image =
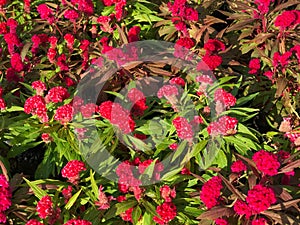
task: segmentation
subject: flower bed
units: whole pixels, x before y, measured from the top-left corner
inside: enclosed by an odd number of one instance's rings
[[[270,224],[300,224],[299,205],[300,200],[299,169],[300,126],[299,121],[300,3],[292,0],[181,1],[120,1],[114,0],[12,1],[0,0],[0,150],[0,224],[66,224],[135,224],[140,225],[247,224],[251,225]]]

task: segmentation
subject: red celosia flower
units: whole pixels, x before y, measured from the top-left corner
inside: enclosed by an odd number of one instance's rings
[[[86,38],[84,41],[83,39],[80,43],[80,49],[83,51],[88,50],[88,46],[89,48],[90,43]]]
[[[6,0],[0,0],[0,9],[4,7],[2,6],[5,6],[6,2]]]
[[[0,87],[0,97],[4,96],[3,95],[4,90],[2,89],[4,88]]]
[[[56,36],[51,36],[48,38],[49,44],[50,42],[50,47],[55,49],[57,46],[57,44],[58,40]]]
[[[170,144],[169,147],[171,150],[176,150],[178,148],[178,144],[176,143],[172,143],[174,144]]]
[[[272,81],[274,79],[272,78],[274,74],[272,71],[267,71],[264,73],[264,77],[265,76],[270,80]]]
[[[80,109],[81,112],[84,118],[90,118],[95,112],[97,107],[98,106],[93,103],[87,103],[89,104],[82,105]]]
[[[238,174],[242,172],[247,170],[247,168],[245,164],[244,164],[242,160],[238,160],[234,162],[233,162],[231,166],[231,171],[234,173],[238,173]]]
[[[26,224],[27,225],[44,225],[42,223],[34,219],[29,220]]]
[[[73,100],[72,101],[72,106],[74,110],[74,114],[77,114],[80,110],[81,106],[84,104],[84,100],[80,97],[78,96],[74,96]]]
[[[70,220],[63,225],[92,225],[92,223],[90,221],[78,219],[72,219]]]
[[[77,184],[80,178],[80,176],[79,176],[81,171],[85,171],[86,169],[85,164],[82,162],[78,160],[71,160],[65,165],[61,172],[62,173],[62,177],[67,178],[70,183]]]
[[[189,123],[187,119],[183,117],[176,117],[172,122],[176,129],[178,137],[182,139],[188,140],[192,140],[193,138],[193,132],[192,127]]]
[[[176,45],[178,45],[186,48],[189,49],[193,47],[194,47],[195,43],[194,42],[191,38],[187,37],[183,37],[185,38],[181,38],[176,41]]]
[[[158,160],[157,160],[154,167],[154,173],[153,171],[154,177],[157,180],[161,179],[160,178],[160,172],[163,171],[164,167],[162,163]],[[152,159],[147,159],[149,160],[146,160],[142,162],[138,165],[138,169],[141,175],[142,174],[143,174],[146,169],[147,168],[148,168],[153,161]]]
[[[26,100],[24,106],[24,112],[27,114],[37,115],[42,121],[43,122],[48,122],[47,110],[45,101],[43,97],[37,95],[32,97],[31,97]]]
[[[1,96],[0,99],[0,110],[5,110],[6,109],[6,105],[5,101]]]
[[[251,210],[247,204],[247,203],[239,199],[235,202],[235,203],[233,208],[235,212],[239,215],[245,215],[247,219],[248,218],[252,215],[252,211]]]
[[[280,27],[281,30],[284,30],[290,27],[294,22],[297,18],[295,13],[291,11],[285,11],[276,17],[274,24],[276,27]]]
[[[221,190],[223,187],[221,178],[217,176],[215,176],[206,182],[203,186],[200,193],[200,198],[208,209],[209,209],[219,204],[220,203],[219,199],[220,199]]]
[[[121,213],[120,216],[122,219],[122,220],[131,222],[131,223],[133,222],[132,217],[133,208],[131,208],[127,210],[126,211]]]
[[[164,85],[162,88],[161,87],[157,93],[158,98],[166,97],[166,98],[170,96],[174,96],[178,95],[178,90],[176,86],[172,85]]]
[[[123,108],[120,104],[107,101],[102,103],[99,107],[98,111],[101,116],[107,119],[113,124],[118,126],[125,134],[128,133],[132,132],[134,129],[135,123],[131,117],[129,111]]]
[[[41,19],[47,20],[51,25],[54,21],[54,18],[52,9],[50,9],[46,4],[42,4],[37,7],[37,10],[40,15]]]
[[[38,203],[37,204],[36,211],[37,209],[38,214],[41,219],[45,219],[53,214],[53,205],[52,198],[50,196],[46,195],[47,196],[42,197]]]
[[[171,202],[173,198],[174,199],[176,196],[175,186],[172,190],[168,185],[165,185],[161,187],[160,190],[161,197],[166,201],[164,202]]]
[[[73,115],[74,111],[73,107],[69,104],[68,104],[66,105],[65,105],[58,107],[54,116],[54,119],[58,121],[63,125],[65,125],[72,120]]]
[[[154,216],[153,219],[155,222],[161,225],[164,225],[168,223],[175,218],[177,213],[176,210],[177,210],[175,205],[173,203],[169,202],[166,202],[161,205],[157,206],[156,211],[159,216]]]
[[[18,72],[21,72],[24,68],[24,67],[21,57],[19,53],[14,53],[11,57],[11,65],[14,70]]]
[[[287,52],[281,55],[280,54],[279,52],[275,52],[273,56],[273,66],[276,67],[280,64],[278,63],[280,63],[282,67],[286,67],[289,63],[289,59],[292,55],[292,52],[290,51],[288,52]]]
[[[60,215],[60,209],[58,208],[54,209],[53,207],[53,203],[51,198],[49,195],[45,195],[47,196],[42,197],[38,203],[36,207],[36,211],[38,212],[39,216],[41,219],[45,219],[48,218],[48,223],[50,224],[54,224],[59,217]]]
[[[213,84],[213,80],[211,76],[207,75],[200,75],[202,76],[198,76],[196,77],[196,81],[202,84]]]
[[[24,10],[26,13],[30,13],[30,1],[32,0],[24,0]]]
[[[82,12],[83,12],[88,15],[92,15],[94,12],[94,6],[92,1],[90,0],[71,0],[71,3],[74,5],[78,5],[78,10]]]
[[[224,51],[225,49],[225,44],[220,41],[216,39],[209,39],[204,45],[204,49],[206,50],[206,54],[215,54],[219,52],[220,50]]]
[[[71,10],[69,9],[65,11],[64,16],[65,18],[70,20],[71,22],[75,22],[78,17],[79,17],[78,13],[74,10]]]
[[[131,42],[139,41],[139,36],[141,29],[139,26],[134,26],[130,28],[128,32],[128,40],[129,44]]]
[[[14,50],[15,46],[19,47],[23,45],[22,44],[19,39],[17,35],[14,33],[7,33],[5,34],[4,35],[4,39],[8,46],[9,53],[11,54],[15,53]]]
[[[274,0],[255,0],[254,2],[258,7],[258,13],[262,15],[266,15],[264,14],[268,13],[269,9],[269,6],[271,1],[273,2]]]
[[[62,194],[65,199],[65,203],[67,203],[72,196],[72,189],[73,191],[72,186],[69,185],[66,189],[65,187],[62,191]]]
[[[43,82],[39,80],[38,81],[34,81],[31,86],[32,86],[32,88],[36,90],[36,94],[39,95],[43,96],[41,95],[43,95],[43,91],[47,90],[46,84]]]
[[[7,32],[7,27],[6,22],[0,22],[0,34],[2,34],[2,35],[7,33],[8,31]]]
[[[61,102],[62,102],[66,99],[70,97],[70,94],[69,94],[67,89],[61,86],[56,86],[58,87],[54,87],[49,90],[47,95],[46,95],[45,99],[47,103],[52,102],[56,103]]]
[[[222,57],[218,55],[210,55],[206,54],[202,59],[212,71],[213,70],[215,69],[222,64]]]
[[[144,112],[148,107],[146,104],[146,99],[143,93],[139,90],[135,88],[133,88],[128,92],[127,96],[133,104],[132,110],[130,110],[134,113],[131,113],[135,116],[139,116],[144,114]]]
[[[74,51],[73,50],[74,41],[74,37],[73,35],[68,33],[68,34],[65,35],[64,38],[67,44],[67,46],[70,52]]]
[[[184,175],[190,175],[191,173],[189,169],[185,167],[181,170],[181,174]]]
[[[185,82],[183,78],[179,77],[175,77],[169,80],[170,84],[175,85],[183,86],[184,87],[185,86]]]
[[[246,198],[246,201],[253,214],[258,214],[268,209],[272,204],[276,203],[276,197],[274,192],[271,188],[262,186],[263,185],[257,184],[259,185],[255,185],[252,189],[248,191],[248,194]]]
[[[216,225],[229,225],[228,221],[224,219],[220,218],[219,218],[215,220]]]
[[[16,33],[16,28],[17,30],[18,23],[15,19],[11,18],[9,18],[6,23],[6,24],[10,29],[10,33]]]
[[[180,58],[184,58],[188,56],[189,50],[191,48],[196,44],[194,42],[191,38],[187,37],[183,37],[176,41],[176,43],[174,47],[174,56]]]
[[[53,139],[50,135],[49,133],[43,133],[41,136],[42,140],[46,143],[49,143],[53,141]]]
[[[12,82],[18,83],[18,82],[22,80],[20,78],[14,69],[12,68],[8,68],[6,71],[6,77],[7,81]]]
[[[65,54],[61,54],[57,59],[57,64],[59,67],[61,72],[62,71],[69,71],[69,68],[66,62],[66,56]]]
[[[236,126],[238,122],[237,119],[229,116],[223,116],[216,122],[211,122],[207,128],[208,133],[211,135],[220,135],[218,134],[225,135],[232,135],[236,133]]]
[[[278,174],[278,170],[280,166],[280,162],[279,164],[277,155],[274,154],[270,152],[268,152],[264,150],[260,150],[254,154],[252,158],[256,165],[258,170],[259,170],[265,174],[266,175],[273,176]]]
[[[259,71],[260,67],[260,60],[257,58],[253,58],[255,59],[251,59],[249,63],[249,74],[255,74]]]
[[[95,202],[95,205],[99,208],[97,209],[102,210],[110,208],[109,198],[106,195],[103,191],[104,188],[100,184],[98,195],[98,201]]]
[[[102,0],[102,1],[105,6],[109,6],[113,5],[115,1],[113,0]]]
[[[9,183],[5,176],[2,174],[0,174],[0,223],[6,223],[7,218],[6,217],[5,212],[11,205],[11,198],[12,196],[11,191],[9,185]]]
[[[267,225],[267,221],[263,218],[258,218],[260,219],[253,220],[251,223],[251,225]]]
[[[227,108],[235,105],[236,101],[236,99],[232,94],[227,92],[223,89],[222,88],[218,88],[215,92],[214,95],[214,99],[216,102],[219,101]]]
[[[56,49],[52,48],[49,48],[47,54],[48,59],[50,63],[54,63],[55,61],[56,53],[57,55]]]

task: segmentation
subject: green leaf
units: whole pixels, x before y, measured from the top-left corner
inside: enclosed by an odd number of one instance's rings
[[[98,197],[99,193],[98,187],[94,178],[94,172],[93,174],[92,170],[90,170],[90,178],[91,182],[92,190],[95,196]]]
[[[144,200],[143,199],[142,204],[145,208],[147,213],[148,212],[150,215],[154,216],[157,216],[156,209],[150,202]]]
[[[70,198],[68,202],[65,206],[64,208],[68,210],[75,204],[82,190],[81,188],[79,191]]]
[[[108,220],[116,216],[122,214],[120,213],[124,212],[130,208],[131,208],[137,205],[137,201],[135,200],[129,200],[119,203],[116,204],[111,207],[104,216],[105,219]]]
[[[47,192],[43,190],[35,184],[34,184],[25,178],[23,178],[26,182],[27,184],[32,190],[35,196],[40,199],[48,194],[47,193]]]
[[[132,216],[133,224],[137,224],[137,223],[139,220],[142,214],[142,211],[140,207],[138,206],[136,207],[135,207],[132,213]]]

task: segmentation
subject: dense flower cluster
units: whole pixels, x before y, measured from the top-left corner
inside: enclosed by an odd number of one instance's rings
[[[166,224],[172,220],[176,217],[177,211],[176,207],[173,203],[169,202],[165,202],[161,205],[157,206],[156,211],[159,216],[154,216],[153,219],[155,222],[161,225],[165,225]]]
[[[6,104],[2,96],[3,96],[3,89],[4,88],[0,87],[0,110],[2,110],[6,109]]]
[[[53,24],[55,20],[55,18],[54,18],[52,9],[50,8],[45,4],[42,4],[37,7],[37,10],[40,15],[41,19],[46,20],[50,23],[48,24]]]
[[[216,176],[206,182],[203,186],[200,193],[200,198],[207,208],[209,209],[219,204],[220,202],[221,189],[223,188],[222,181],[220,177]]]
[[[123,108],[120,104],[109,101],[106,101],[101,104],[98,109],[99,114],[106,119],[107,119],[113,124],[118,126],[121,131],[125,134],[129,133],[133,131],[135,126],[135,123],[131,116],[129,111]]]
[[[190,50],[195,45],[194,41],[190,38],[189,37],[185,37],[178,39],[176,42],[174,52],[174,56],[180,58],[185,59],[186,55],[187,57],[190,52],[189,48]]]
[[[74,111],[73,107],[69,104],[68,104],[66,105],[65,105],[58,107],[55,113],[54,118],[55,120],[60,121],[61,124],[64,125],[65,125],[72,120],[74,112]]]
[[[46,104],[44,98],[38,95],[37,95],[27,98],[24,105],[24,112],[27,114],[37,115],[43,123],[44,122],[48,122],[48,118]]]
[[[146,104],[146,99],[143,92],[139,90],[136,88],[132,88],[128,93],[127,95],[128,99],[132,102],[133,106],[131,110],[133,115],[135,116],[139,116],[144,114],[144,112],[148,107]]]
[[[186,21],[197,21],[198,19],[198,13],[194,8],[187,6],[187,1],[185,0],[175,0],[173,4],[170,2],[168,3],[168,7],[170,11],[173,18],[172,19],[173,24],[174,24],[176,29],[181,32],[182,35],[185,36],[189,37],[189,33],[187,27]]]
[[[285,11],[281,13],[281,14],[277,16],[274,22],[274,24],[275,26],[280,28],[281,30],[285,30],[296,26],[300,24],[300,17],[299,19],[300,14],[300,10],[292,10],[290,11]]]
[[[273,176],[278,174],[278,170],[280,166],[280,162],[278,160],[278,156],[275,154],[264,150],[260,150],[254,154],[252,158],[256,165],[258,170],[259,170],[265,174],[266,175]]]
[[[119,164],[116,170],[116,173],[119,179],[118,180],[118,184],[119,190],[123,193],[127,193],[131,190],[133,192],[136,199],[139,200],[144,190],[139,186],[142,185],[142,181],[137,177],[140,176],[135,174],[143,174],[153,161],[152,159],[146,160],[142,162],[139,158],[137,158],[133,161],[129,161],[127,160]],[[150,180],[154,179],[155,180],[159,180],[160,178],[160,172],[164,169],[163,164],[156,160],[155,164],[152,177],[149,177]]]
[[[254,58],[250,60],[249,65],[249,74],[257,74],[260,69],[261,65],[260,64],[260,60],[258,58]]]
[[[172,123],[175,127],[177,132],[178,137],[185,140],[192,140],[193,138],[193,131],[192,127],[189,123],[187,119],[183,117],[176,117],[172,122]]]
[[[216,225],[229,225],[228,221],[224,219],[220,218],[219,218],[215,220]]]
[[[161,196],[165,201],[166,202],[171,202],[173,198],[174,199],[176,196],[175,186],[173,189],[169,188],[171,187],[167,185],[163,185],[160,189],[160,192]]]
[[[6,223],[7,218],[6,217],[5,212],[11,205],[11,198],[12,196],[9,184],[6,178],[3,174],[0,174],[0,223]]]
[[[67,89],[61,86],[56,86],[58,87],[54,87],[49,90],[45,98],[45,100],[47,103],[51,102],[56,103],[61,102],[71,96],[70,95]]]
[[[95,202],[95,205],[99,208],[97,209],[102,210],[110,208],[110,202],[111,198],[107,197],[105,193],[103,192],[103,188],[104,189],[102,185],[100,185],[98,193],[98,201]]]
[[[36,94],[42,96],[44,91],[47,90],[46,84],[43,82],[39,80],[38,81],[34,81],[31,86],[32,86],[32,88],[36,90]]]
[[[247,166],[244,164],[242,160],[238,160],[234,162],[233,162],[231,166],[231,170],[233,173],[237,173],[238,174],[242,172],[247,170]]]
[[[258,218],[260,219],[256,219],[251,222],[251,225],[267,225],[267,223],[266,219],[262,218]]]
[[[215,122],[211,122],[207,128],[208,133],[213,136],[218,135],[232,135],[236,133],[237,132],[236,127],[238,123],[238,120],[235,118],[228,116],[222,116]]]
[[[178,90],[176,86],[174,85],[163,85],[165,86],[161,87],[157,93],[158,98],[160,98],[164,97],[168,99],[168,97],[170,97],[178,95]]]
[[[204,66],[199,66],[204,62],[211,70],[213,70],[220,66],[223,60],[221,56],[217,54],[221,51],[225,50],[225,46],[221,41],[214,39],[209,39],[204,45],[204,49],[206,50],[206,54],[202,57],[203,62],[200,62],[198,63],[201,64],[197,67],[202,67]]]
[[[97,109],[97,105],[93,103],[88,103],[84,105],[83,104],[80,108],[80,111],[84,118],[89,118],[95,113]]]
[[[271,188],[258,184],[248,191],[248,194],[246,198],[246,202],[245,202],[241,200],[237,200],[234,205],[234,208],[235,212],[239,215],[245,215],[247,219],[248,218],[252,215],[258,214],[268,209],[272,204],[276,203],[276,197],[274,192]]]
[[[61,172],[63,178],[68,178],[68,181],[73,184],[77,184],[80,178],[80,172],[86,170],[85,164],[82,162],[78,160],[71,160],[65,165]]]
[[[56,207],[55,209],[53,206],[52,198],[50,196],[46,195],[47,196],[42,197],[37,204],[37,205],[36,209],[38,214],[41,219],[45,219],[48,218],[48,223],[51,225],[55,223],[60,216],[60,212],[61,212],[60,208]]]
[[[223,89],[222,88],[218,88],[215,92],[214,95],[214,99],[216,102],[216,103],[220,102],[225,108],[228,108],[235,105],[236,101],[236,99],[232,94],[227,92]]]
[[[178,85],[184,87],[185,85],[185,80],[183,78],[179,77],[175,77],[171,79],[170,79],[169,83],[172,85]]]

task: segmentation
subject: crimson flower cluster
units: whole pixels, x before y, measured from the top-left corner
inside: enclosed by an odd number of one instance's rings
[[[161,205],[157,206],[156,211],[159,216],[154,216],[153,219],[155,222],[161,225],[165,225],[166,224],[175,218],[177,214],[177,210],[175,205],[171,202],[165,202]]]
[[[133,105],[131,110],[133,115],[136,116],[140,116],[144,114],[144,112],[148,107],[146,104],[146,99],[142,91],[141,91],[136,88],[132,88],[128,93],[127,96],[130,101],[131,101]]]
[[[204,67],[200,65],[204,63],[203,62],[212,70],[216,69],[217,67],[221,65],[222,61],[223,61],[221,56],[217,53],[219,53],[219,51],[223,51],[225,50],[225,46],[221,41],[214,39],[209,39],[204,45],[204,50],[205,48],[206,52],[202,59],[203,61],[199,62],[200,66],[199,64],[198,68],[202,68]]]
[[[221,178],[217,176],[216,176],[214,177],[213,177],[205,183],[202,187],[200,194],[200,198],[207,208],[210,209],[215,206],[220,204],[221,198],[220,200],[221,190],[223,187]]]
[[[103,117],[108,120],[114,125],[118,126],[121,131],[125,134],[129,133],[133,131],[135,126],[135,123],[131,116],[129,111],[125,109],[118,103],[117,103],[110,101],[106,101],[101,104],[98,109],[98,113]]]
[[[223,136],[231,135],[235,134],[237,132],[236,127],[238,123],[238,120],[235,118],[228,116],[223,116],[219,118],[218,121],[212,122],[211,122],[207,128],[208,133],[213,136],[220,135],[225,135]]]
[[[116,172],[117,175],[119,179],[118,180],[118,184],[119,190],[123,193],[127,193],[131,190],[133,192],[136,199],[139,201],[143,192],[143,188],[140,188],[140,185],[142,185],[142,181],[137,178],[135,174],[143,174],[144,172],[150,165],[153,161],[152,159],[146,160],[142,162],[139,158],[137,158],[133,161],[129,161],[127,160],[123,162],[117,167]],[[164,168],[162,164],[158,161],[156,161],[154,168],[153,177],[149,177],[149,179],[159,180],[160,178],[160,173],[163,169]]]
[[[193,8],[188,6],[186,0],[175,0],[173,4],[170,2],[168,3],[168,7],[171,13],[172,17],[172,22],[175,26],[176,29],[180,32],[182,36],[186,37],[190,37],[189,32],[187,28],[187,24],[186,21],[198,21],[198,12]]]
[[[5,101],[2,96],[3,96],[3,89],[4,88],[0,87],[0,110],[2,110],[6,109],[6,105]]]
[[[47,196],[42,197],[37,204],[37,205],[36,209],[38,214],[41,219],[48,219],[48,223],[51,225],[55,223],[58,219],[60,216],[61,211],[59,207],[54,208],[52,199],[50,196],[46,195]]]
[[[11,200],[12,194],[10,188],[9,183],[6,178],[3,174],[0,174],[0,223],[6,223],[7,218],[6,217],[5,212],[11,205]]]
[[[280,162],[278,160],[278,156],[273,153],[265,151],[266,150],[260,150],[254,154],[252,158],[256,165],[258,170],[260,170],[263,174],[271,176],[277,175],[278,174],[278,170],[280,166]]]
[[[78,160],[71,160],[65,165],[61,172],[62,173],[62,177],[67,178],[69,182],[75,185],[78,184],[80,177],[80,172],[86,170],[85,164],[82,162]]]
[[[185,140],[192,141],[193,137],[193,131],[192,127],[186,118],[182,117],[176,117],[172,122],[176,129],[178,137]]]
[[[258,184],[248,191],[248,194],[245,201],[240,200],[240,199],[235,202],[234,207],[234,211],[239,215],[245,215],[247,219],[248,217],[249,219],[251,215],[261,214],[260,213],[268,209],[272,204],[276,203],[276,196],[274,192],[271,188]]]

